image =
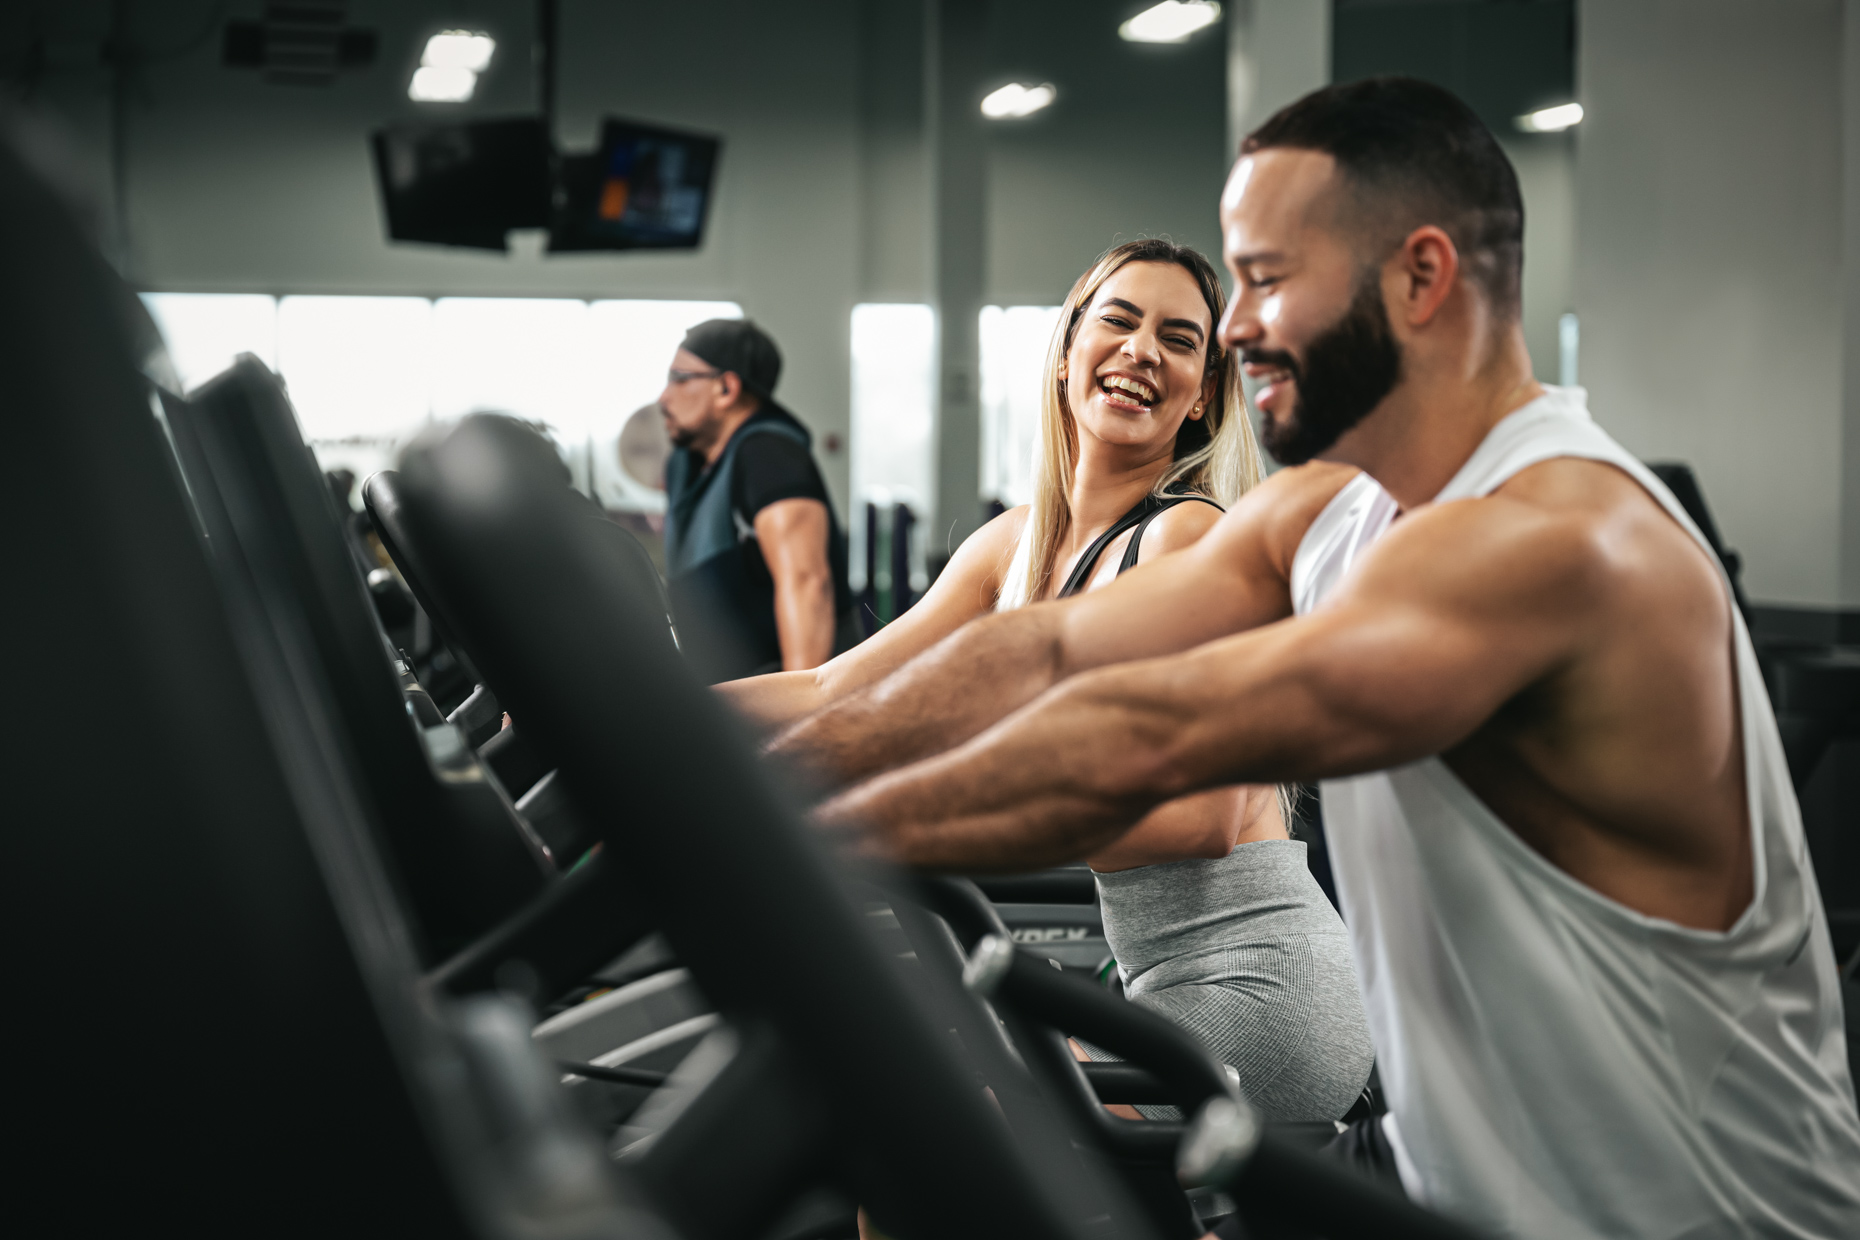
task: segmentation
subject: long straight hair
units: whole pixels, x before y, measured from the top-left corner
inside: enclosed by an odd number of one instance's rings
[[[1045,595],[1051,583],[1059,550],[1071,527],[1070,493],[1079,460],[1079,434],[1060,373],[1084,313],[1105,281],[1130,263],[1149,262],[1176,264],[1193,277],[1216,326],[1225,311],[1225,298],[1217,272],[1201,253],[1163,239],[1142,239],[1111,248],[1078,278],[1066,299],[1049,345],[1044,369],[1037,454],[1029,516],[1004,577],[996,610],[1016,608]],[[1227,508],[1263,478],[1262,458],[1244,405],[1238,373],[1210,328],[1203,380],[1218,377],[1201,420],[1185,419],[1177,434],[1173,463],[1158,479],[1152,493],[1160,497],[1173,489],[1203,494]]]

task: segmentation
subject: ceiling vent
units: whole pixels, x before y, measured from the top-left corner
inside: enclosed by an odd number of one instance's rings
[[[347,0],[293,0],[267,3],[262,21],[231,21],[225,25],[221,62],[228,67],[260,68],[267,83],[297,86],[329,86],[340,70],[371,64],[375,59],[378,41],[375,30],[346,27]]]

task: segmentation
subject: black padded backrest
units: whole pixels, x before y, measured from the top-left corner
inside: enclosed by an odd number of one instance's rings
[[[427,615],[440,639],[461,663],[473,684],[483,683],[469,650],[458,633],[455,619],[445,609],[444,602],[431,591],[415,545],[401,524],[397,474],[392,471],[380,471],[366,479],[361,486],[364,506],[375,526],[376,533],[421,608]]]
[[[399,485],[402,524],[418,540],[428,581],[470,625],[481,669],[524,729],[560,760],[560,776],[586,817],[602,829],[604,848],[718,1007],[736,1019],[771,1024],[861,1155],[896,1178],[878,1180],[885,1216],[904,1234],[1027,1237],[1066,1235],[1060,1204],[1030,1189],[1029,1154],[1014,1145],[949,1043],[949,1023],[931,1008],[941,974],[927,967],[912,991],[881,953],[828,857],[772,786],[740,728],[669,647],[655,597],[630,587],[618,551],[566,484],[549,444],[512,419],[476,416],[414,445],[403,457]]]
[[[552,868],[513,811],[491,787],[444,788],[437,782],[411,718],[381,629],[345,537],[335,503],[275,376],[248,356],[168,412],[175,443],[216,557],[264,579],[277,625],[302,626],[303,648],[314,651],[318,665],[308,673],[331,685],[357,769],[363,772],[398,875],[423,930],[428,963],[442,960],[541,891]],[[469,780],[470,765],[457,775]]]
[[[368,477],[363,488],[364,502],[390,555],[449,646],[470,654],[475,672],[503,700],[493,673],[483,672],[475,654],[484,635],[476,630],[473,613],[451,594],[448,578],[429,564],[435,553],[418,523],[406,521],[402,505],[403,483],[397,471],[382,471]],[[648,553],[632,533],[607,518],[593,503],[566,486],[569,476],[564,468],[560,476],[568,495],[562,501],[606,548],[601,569],[631,597],[655,601],[665,629],[645,637],[656,650],[676,649],[664,585]]]
[[[8,1211],[33,1231],[128,1235],[175,1226],[197,1236],[470,1235],[414,1104],[418,1042],[402,1035],[421,1019],[392,909],[369,903],[366,880],[326,865],[342,823],[304,799],[310,786],[292,776],[239,653],[241,645],[194,528],[125,331],[129,296],[53,197],[0,139],[0,372],[7,384],[0,434],[15,519],[0,626],[6,681],[3,753],[9,800],[0,837],[0,902],[8,946],[8,1124],[16,1136]]]

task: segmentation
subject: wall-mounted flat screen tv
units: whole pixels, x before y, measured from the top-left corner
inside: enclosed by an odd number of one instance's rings
[[[373,134],[374,159],[391,240],[504,250],[510,229],[548,227],[551,219],[551,144],[541,118],[514,118],[443,124],[412,124],[388,127]]]
[[[550,228],[549,250],[560,251],[696,248],[702,241],[720,146],[720,139],[609,117],[604,123],[600,145],[592,155],[562,158]]]

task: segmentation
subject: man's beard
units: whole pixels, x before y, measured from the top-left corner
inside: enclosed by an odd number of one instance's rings
[[[1308,345],[1302,362],[1283,350],[1241,350],[1241,364],[1261,364],[1284,369],[1295,381],[1295,398],[1291,411],[1277,418],[1269,414],[1262,419],[1262,443],[1275,459],[1288,466],[1313,460],[1364,419],[1391,391],[1400,378],[1401,349],[1391,330],[1377,272],[1372,269],[1364,274],[1351,304],[1339,320]]]
[[[700,437],[696,429],[685,427],[666,416],[663,420],[667,435],[674,447],[681,449],[692,449]]]

